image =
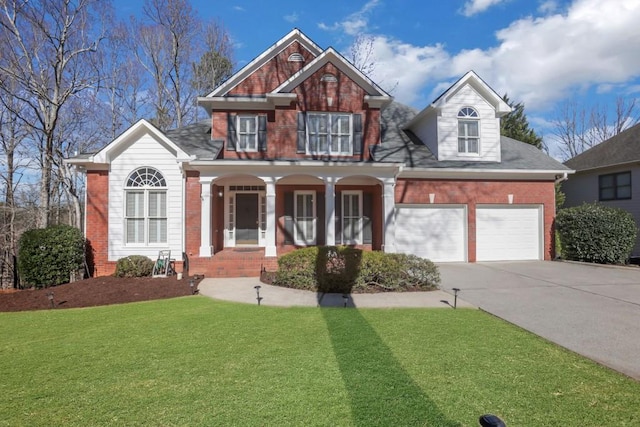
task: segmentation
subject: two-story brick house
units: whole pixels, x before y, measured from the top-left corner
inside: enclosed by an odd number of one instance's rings
[[[474,72],[469,72],[420,113],[400,104],[333,49],[322,49],[296,28],[198,102],[211,115],[209,120],[163,133],[146,121],[139,121],[100,151],[67,160],[87,172],[86,236],[92,247],[96,275],[110,274],[121,257],[139,253],[154,258],[160,249],[170,249],[179,262],[183,252],[188,259],[190,272],[211,275],[257,275],[261,267],[274,268],[278,256],[300,246],[346,244],[380,251],[412,253],[438,261],[462,261],[552,258],[552,225],[555,212],[554,182],[571,171],[532,146],[499,135],[500,120],[511,108]]]

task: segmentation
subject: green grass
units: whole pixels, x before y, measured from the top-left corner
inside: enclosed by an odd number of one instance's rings
[[[509,426],[640,426],[640,384],[555,346],[480,311],[436,309],[373,310],[258,307],[212,301],[202,296],[98,308],[0,314],[0,426],[112,425],[337,426],[407,425],[476,426],[479,415],[492,412],[502,417]]]

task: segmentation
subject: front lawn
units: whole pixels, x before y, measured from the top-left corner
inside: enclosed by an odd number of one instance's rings
[[[476,310],[270,308],[219,302],[203,297],[184,298],[84,309],[13,313],[0,313],[0,426],[75,425],[222,425],[227,426],[382,425],[476,426],[479,415],[490,412],[500,415],[509,426],[640,426],[640,384],[555,346],[480,311]]]

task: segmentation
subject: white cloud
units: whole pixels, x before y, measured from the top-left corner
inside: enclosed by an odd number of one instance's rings
[[[538,12],[539,12],[543,14],[547,14],[555,12],[558,8],[558,5],[556,1],[552,0],[548,0],[541,2],[538,8]]]
[[[299,15],[295,12],[292,13],[284,16],[283,19],[288,22],[293,23],[297,22],[299,19]]]
[[[462,15],[469,17],[479,13],[483,12],[493,6],[498,4],[503,3],[510,0],[470,0],[465,3],[461,11]]]
[[[398,81],[398,87],[393,94],[399,101],[422,107],[415,103],[432,94],[421,94],[425,88],[446,81],[451,82],[472,68],[500,94],[508,92],[511,99],[524,101],[528,111],[549,107],[553,102],[566,97],[574,90],[609,85],[624,85],[640,77],[640,32],[640,3],[636,0],[575,0],[564,13],[540,17],[528,17],[516,21],[496,32],[497,44],[487,50],[475,49],[451,53],[441,45],[416,46],[384,36],[375,36],[375,55],[377,63],[373,78],[381,83]]]
[[[318,23],[318,27],[323,30],[330,31],[343,30],[347,35],[354,36],[360,34],[358,33],[366,32],[369,21],[369,15],[372,10],[380,4],[380,0],[370,0],[359,10],[350,15],[342,21],[328,25],[323,22]]]
[[[245,8],[244,8],[240,6],[234,6],[233,9],[240,12],[244,12],[246,11]]]

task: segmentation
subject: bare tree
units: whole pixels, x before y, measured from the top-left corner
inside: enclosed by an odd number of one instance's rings
[[[349,49],[349,59],[355,67],[359,69],[364,75],[370,75],[375,71],[376,65],[374,46],[375,39],[372,35],[364,34],[359,34],[354,40]]]
[[[614,136],[637,123],[640,122],[640,112],[635,98],[617,97],[612,113],[608,106],[595,105],[590,108],[580,107],[575,100],[567,101],[559,107],[553,120],[553,132],[557,139],[559,149],[564,160],[574,157],[586,150]]]
[[[57,129],[59,125],[61,110],[71,97],[97,85],[99,76],[93,60],[99,45],[105,35],[110,9],[110,3],[94,0],[36,0],[32,1],[0,0],[0,38],[7,46],[0,61],[0,72],[8,78],[0,79],[0,91],[17,98],[29,111],[29,117],[23,117],[21,108],[13,111],[17,118],[30,125],[37,131],[41,145],[41,157],[42,165],[40,189],[40,206],[37,224],[42,227],[49,225],[50,201]],[[12,80],[19,89],[7,84],[7,80]]]

